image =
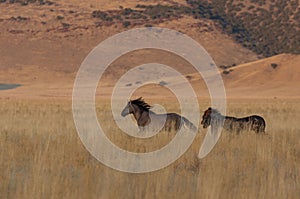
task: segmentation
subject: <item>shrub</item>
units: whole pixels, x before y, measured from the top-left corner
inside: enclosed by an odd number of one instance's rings
[[[123,23],[123,27],[126,28],[132,24],[128,21],[124,21]]]
[[[66,23],[62,23],[63,28],[69,28],[70,26],[70,24]]]
[[[92,12],[92,17],[97,18],[99,18],[104,21],[111,21],[114,19],[111,17],[105,12],[98,10]]]
[[[271,67],[274,69],[278,67],[278,64],[274,63],[271,63]]]
[[[226,70],[224,70],[223,73],[224,74],[226,75],[230,73],[230,71]]]
[[[57,20],[63,20],[64,18],[64,17],[59,15],[59,16],[56,17]]]

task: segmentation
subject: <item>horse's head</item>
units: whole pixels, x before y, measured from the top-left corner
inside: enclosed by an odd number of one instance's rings
[[[204,113],[202,117],[201,125],[203,125],[203,128],[207,128],[211,123],[211,117],[212,109],[210,106]]]
[[[134,113],[134,109],[133,105],[131,101],[128,101],[127,105],[125,106],[121,113],[121,116],[125,117],[125,116],[129,114]]]
[[[121,113],[121,116],[125,117],[126,115],[130,114],[134,114],[138,112],[142,112],[144,111],[149,112],[149,110],[151,107],[150,105],[145,102],[144,101],[141,96],[140,98],[136,98],[138,99],[128,101],[127,105],[125,107]]]

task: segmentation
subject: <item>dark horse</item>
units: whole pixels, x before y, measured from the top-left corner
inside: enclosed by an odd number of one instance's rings
[[[174,130],[177,132],[183,125],[196,132],[198,130],[197,129],[194,125],[194,124],[184,117],[181,116],[175,113],[157,114],[150,110],[151,106],[148,104],[140,97],[140,98],[133,100],[129,101],[120,115],[124,117],[129,114],[133,114],[134,117],[140,130],[141,131],[148,130],[150,125],[153,127],[161,126],[166,131],[170,131]]]
[[[241,118],[232,117],[228,116],[224,116],[217,110],[210,107],[203,114],[201,123],[203,126],[203,128],[207,128],[210,125],[214,126],[215,125],[221,125],[223,121],[223,127],[225,130],[232,131],[239,133],[242,131],[252,130],[256,132],[257,133],[265,133],[265,129],[266,125],[265,120],[260,116],[256,115],[252,115],[247,117]]]

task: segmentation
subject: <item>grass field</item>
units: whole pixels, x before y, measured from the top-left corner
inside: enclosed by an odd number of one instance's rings
[[[81,142],[75,129],[72,115],[71,102],[62,100],[37,100],[33,101],[9,100],[1,99],[0,107],[0,198],[298,198],[300,194],[300,130],[299,126],[300,116],[300,101],[275,99],[271,100],[228,100],[227,114],[240,117],[252,114],[262,115],[267,121],[267,135],[257,135],[253,132],[246,132],[238,135],[224,131],[219,141],[211,153],[203,159],[197,159],[198,152],[206,132],[202,128],[187,152],[171,165],[161,170],[149,173],[139,174],[124,173],[114,170],[103,165],[90,155]],[[113,133],[107,136],[118,145],[127,150],[143,152],[164,146],[174,136],[166,134],[149,142],[123,136],[109,117],[106,120],[103,116],[110,113],[110,107],[106,104],[97,103],[98,118],[103,118],[101,122]],[[205,111],[209,102],[200,100],[200,109]],[[168,109],[177,111],[177,107],[168,107]]]

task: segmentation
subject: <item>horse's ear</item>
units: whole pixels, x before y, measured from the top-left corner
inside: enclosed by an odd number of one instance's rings
[[[209,106],[208,110],[212,110],[211,106],[210,108]]]

